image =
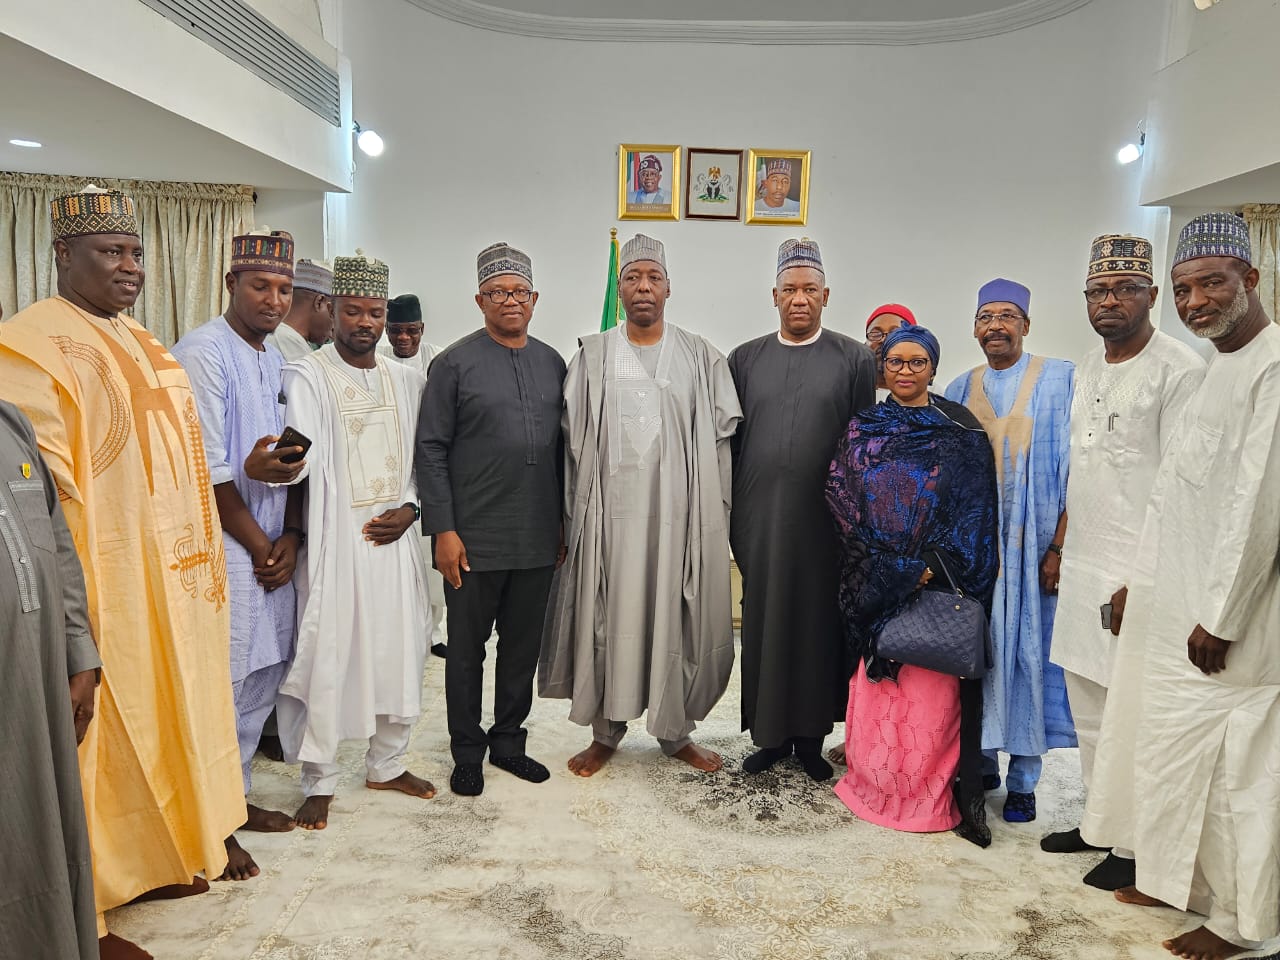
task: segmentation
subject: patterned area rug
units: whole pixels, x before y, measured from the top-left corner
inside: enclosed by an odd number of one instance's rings
[[[424,689],[424,712],[413,741],[409,768],[435,782],[440,792],[429,802],[363,787],[363,746],[347,743],[340,757],[345,770],[325,832],[239,836],[261,865],[262,875],[244,883],[217,883],[203,897],[122,908],[107,916],[113,931],[143,945],[161,960],[396,960],[419,956],[436,960],[805,960],[1104,960],[1168,958],[1159,941],[1199,922],[1173,910],[1126,907],[1079,881],[1101,854],[1048,855],[1037,847],[1043,833],[1076,825],[1082,804],[1075,750],[1051,753],[1038,794],[1041,818],[1033,824],[1011,825],[1000,819],[1003,790],[988,796],[994,844],[984,851],[951,834],[915,835],[891,831],[855,819],[825,784],[815,784],[790,760],[757,777],[740,772],[751,745],[739,729],[738,679],[696,737],[726,757],[726,770],[709,776],[663,756],[638,722],[606,770],[586,781],[569,774],[564,762],[589,742],[589,732],[568,722],[563,701],[536,701],[529,727],[530,753],[552,768],[552,780],[535,787],[486,764],[486,790],[478,799],[451,795],[441,660],[430,658]],[[297,768],[256,759],[252,800],[262,806],[293,811],[301,801]]]

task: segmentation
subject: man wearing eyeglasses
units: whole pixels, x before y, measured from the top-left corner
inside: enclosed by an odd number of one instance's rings
[[[433,535],[435,565],[445,580],[449,648],[445,672],[446,704],[454,768],[449,782],[454,794],[478,796],[484,789],[483,760],[527,782],[541,783],[550,777],[547,768],[527,755],[525,722],[530,712],[546,604],[554,570],[563,557],[561,527],[563,465],[560,420],[566,365],[557,350],[527,334],[537,298],[529,255],[502,242],[483,249],[477,259],[479,290],[475,299],[484,319],[483,328],[453,344],[434,360],[422,401],[417,434],[416,463],[422,497],[424,531]],[[497,623],[494,723],[487,732],[481,727],[484,646]]]
[[[951,382],[945,398],[964,404],[978,418],[992,442],[1000,488],[1001,570],[994,592],[991,622],[994,665],[984,678],[983,761],[984,786],[991,791],[1000,785],[998,750],[1009,753],[1004,820],[1028,823],[1036,818],[1035,791],[1046,749],[1076,745],[1061,667],[1048,662],[1063,536],[1069,445],[1069,420],[1074,368],[1069,361],[1033,356],[1023,351],[1023,339],[1030,331],[1028,287],[999,277],[979,290],[974,332],[988,362]]]
[[[1159,291],[1153,282],[1151,241],[1136,236],[1102,235],[1092,242],[1084,295],[1089,323],[1101,339],[1077,368],[1071,416],[1071,442],[1067,510],[1070,521],[1063,544],[1059,603],[1054,623],[1051,662],[1062,667],[1079,746],[1082,778],[1087,790],[1091,788],[1094,756],[1112,672],[1115,644],[1127,594],[1125,589],[1162,450],[1171,437],[1177,418],[1203,378],[1205,364],[1189,346],[1155,329],[1150,316]],[[1134,883],[1134,863],[1129,850],[1114,851],[1085,876],[1085,883],[1112,891]],[[1066,853],[1091,849],[1078,828],[1050,834],[1040,842],[1045,852]]]

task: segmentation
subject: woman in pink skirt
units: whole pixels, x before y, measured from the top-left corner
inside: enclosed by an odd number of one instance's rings
[[[853,663],[846,723],[847,773],[836,786],[837,795],[860,818],[895,829],[924,833],[951,829],[982,847],[990,843],[981,778],[981,683],[877,658],[874,641],[882,627],[931,581],[943,562],[959,588],[988,608],[998,569],[997,506],[994,463],[989,441],[975,418],[964,407],[928,392],[939,360],[939,343],[929,331],[919,326],[896,329],[885,338],[882,360],[890,397],[853,418],[832,462],[826,496],[841,536],[843,562],[840,601]]]

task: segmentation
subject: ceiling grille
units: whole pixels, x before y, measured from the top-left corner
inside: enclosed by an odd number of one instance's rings
[[[340,124],[340,87],[337,73],[322,62],[273,24],[240,0],[139,0],[145,5],[221,52],[335,126]]]

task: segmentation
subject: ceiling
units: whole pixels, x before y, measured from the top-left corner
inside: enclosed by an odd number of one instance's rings
[[[648,0],[641,6],[630,0],[486,0],[488,5],[501,9],[553,16],[617,19],[740,21],[808,21],[812,22],[887,21],[917,22],[992,13],[1019,5],[1018,0],[792,0],[786,3],[770,0]]]
[[[0,33],[0,90],[9,91],[0,120],[0,170],[135,179],[241,183],[264,187],[321,190],[332,189],[318,179],[45,54]],[[10,138],[32,139],[45,145],[40,150],[9,145]]]
[[[530,37],[591,40],[691,42],[734,42],[760,44],[916,44],[971,39],[1011,32],[1076,10],[1092,0],[787,0],[648,0],[642,5],[630,0],[406,0],[416,6],[453,21],[484,29]]]

